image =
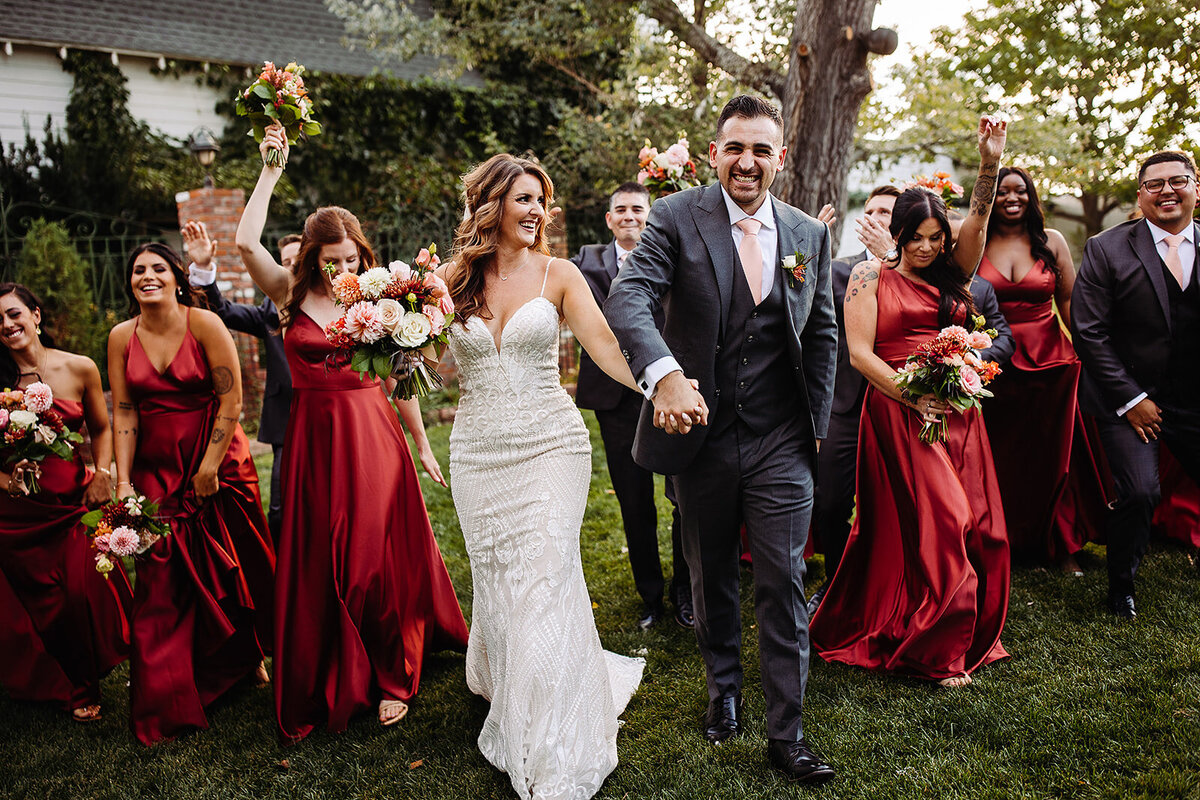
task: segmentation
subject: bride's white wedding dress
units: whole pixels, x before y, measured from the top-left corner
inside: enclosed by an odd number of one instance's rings
[[[591,474],[591,447],[582,417],[561,385],[558,368],[559,324],[557,308],[540,294],[518,309],[503,328],[499,348],[479,316],[451,327],[450,348],[458,363],[461,397],[450,440],[452,491],[472,569],[474,598],[466,667],[468,688],[492,702],[477,743],[486,759],[507,773],[521,798],[589,798],[616,766],[617,719],[640,682],[645,661],[603,651],[596,629],[582,569],[579,539]]]

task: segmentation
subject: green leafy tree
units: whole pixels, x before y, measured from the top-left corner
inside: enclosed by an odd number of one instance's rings
[[[938,29],[933,49],[894,76],[905,86],[905,107],[891,118],[892,127],[906,129],[898,139],[876,143],[875,155],[910,151],[947,155],[959,165],[972,167],[977,160],[969,133],[979,109],[996,109],[1012,120],[1005,160],[1025,167],[1055,192],[1073,194],[1081,200],[1081,213],[1056,212],[1083,224],[1089,236],[1101,231],[1107,214],[1133,198],[1137,159],[1155,150],[1171,147],[1195,151],[1200,98],[1195,91],[1200,59],[1193,32],[1200,27],[1200,7],[1192,0],[1161,0],[1152,4],[1129,0],[989,0],[983,8],[967,14],[960,29]]]
[[[69,351],[88,355],[102,365],[104,361],[104,332],[89,281],[91,269],[72,244],[67,230],[58,223],[37,219],[32,222],[25,237],[15,280],[27,286],[45,305],[45,319],[54,335],[57,346]]]

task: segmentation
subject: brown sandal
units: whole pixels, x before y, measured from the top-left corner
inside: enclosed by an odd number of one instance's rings
[[[101,707],[97,704],[92,704],[72,709],[71,713],[74,721],[81,723],[88,723],[102,721]]]
[[[378,710],[379,722],[386,727],[395,725],[407,715],[409,708],[407,704],[399,700],[385,700],[380,701]]]

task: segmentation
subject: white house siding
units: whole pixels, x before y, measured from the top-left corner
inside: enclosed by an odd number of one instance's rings
[[[13,55],[7,56],[0,50],[0,142],[6,144],[23,142],[27,123],[35,138],[40,140],[47,115],[51,117],[56,130],[61,131],[65,121],[65,112],[74,77],[63,70],[56,50],[48,47],[13,45]],[[195,75],[186,75],[181,78],[152,74],[155,60],[122,55],[119,60],[130,93],[128,107],[133,116],[159,132],[182,141],[197,127],[208,127],[219,137],[227,121],[213,110],[220,97],[216,91],[199,83]]]
[[[54,127],[60,131],[65,121],[65,111],[74,77],[63,70],[55,49],[14,45],[12,56],[5,55],[0,49],[0,144],[21,144],[25,137],[26,124],[36,140],[42,139],[45,122],[48,115],[52,118]]]

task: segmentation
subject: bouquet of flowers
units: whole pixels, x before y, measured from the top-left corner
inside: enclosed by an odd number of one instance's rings
[[[905,184],[904,188],[923,187],[941,196],[945,204],[949,206],[954,198],[961,196],[964,190],[962,186],[952,181],[949,173],[942,171],[937,171],[932,177],[921,175],[914,175],[912,180]]]
[[[662,153],[652,146],[648,138],[639,154],[637,182],[645,186],[656,199],[680,191],[700,185],[697,175],[696,166],[689,153],[689,145],[687,139],[681,134],[679,140]]]
[[[413,266],[401,261],[392,261],[387,268],[375,267],[360,274],[342,273],[332,277],[332,289],[336,305],[345,307],[343,314],[325,329],[326,338],[337,348],[334,355],[349,356],[351,368],[363,375],[383,379],[394,374],[399,380],[392,396],[403,399],[423,396],[442,385],[436,369],[436,361],[422,352],[436,343],[444,344],[448,337],[448,327],[454,318],[454,306],[445,282],[433,272],[439,263],[435,244],[419,252]]]
[[[981,330],[986,321],[981,315],[973,319],[976,329],[973,333],[960,326],[950,326],[942,329],[935,338],[919,346],[893,378],[907,398],[931,394],[960,413],[979,405],[982,398],[994,396],[984,386],[991,381],[1002,371],[997,363],[980,359],[976,352],[990,347],[996,330]],[[944,441],[948,430],[948,418],[944,415],[936,422],[925,422],[920,433],[921,440],[928,444]]]
[[[159,506],[142,496],[131,497],[120,500],[115,500],[84,515],[81,520],[89,530],[92,545],[97,551],[95,558],[95,569],[106,578],[114,566],[112,556],[132,556],[142,554],[161,538],[171,533],[169,525],[156,517]]]
[[[71,459],[75,445],[84,441],[79,433],[67,429],[61,415],[52,409],[53,393],[47,383],[35,382],[25,389],[0,392],[0,453],[4,454],[4,464],[14,464],[23,460],[39,462],[52,455],[67,460]],[[41,491],[35,475],[27,471],[22,480],[30,495]]]
[[[302,76],[305,68],[292,62],[281,70],[268,60],[257,79],[236,97],[236,115],[249,117],[252,127],[252,134],[257,142],[262,142],[267,127],[276,122],[283,127],[289,145],[296,143],[301,136],[313,136],[321,133],[321,125],[313,117],[313,102],[308,96]],[[267,152],[266,163],[271,166],[285,166],[283,152],[273,149]]]

